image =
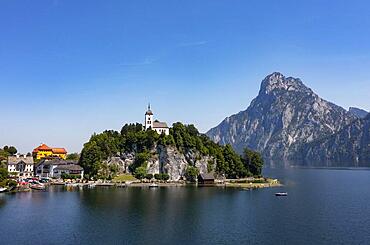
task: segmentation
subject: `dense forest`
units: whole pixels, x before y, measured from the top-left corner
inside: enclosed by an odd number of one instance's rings
[[[178,122],[173,124],[169,135],[158,135],[154,130],[143,131],[143,127],[140,123],[134,124],[127,124],[123,126],[120,132],[112,130],[108,130],[98,134],[93,134],[88,142],[84,144],[79,163],[85,169],[85,173],[91,177],[96,177],[101,169],[107,167],[103,163],[107,158],[129,152],[135,154],[135,161],[130,167],[130,171],[134,173],[145,169],[146,165],[146,161],[150,158],[151,154],[155,154],[154,148],[159,145],[176,147],[179,152],[184,153],[187,151],[192,150],[203,156],[210,156],[216,161],[215,170],[210,166],[209,171],[213,171],[220,176],[224,176],[228,178],[239,178],[249,176],[260,176],[263,164],[263,160],[258,153],[245,148],[243,157],[236,153],[230,145],[222,146],[213,142],[206,135],[202,134],[196,129],[194,125],[186,125]],[[187,174],[192,175],[197,172],[194,166],[189,166],[187,170]]]

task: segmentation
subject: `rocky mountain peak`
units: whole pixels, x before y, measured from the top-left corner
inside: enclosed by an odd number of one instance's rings
[[[264,156],[271,158],[287,158],[303,144],[304,144],[337,132],[347,125],[356,118],[342,108],[321,98],[305,85],[299,78],[287,77],[278,72],[274,72],[263,79],[259,94],[251,103],[247,109],[227,118],[218,126],[208,131],[207,135],[216,142],[223,144],[231,144],[238,152],[242,152],[243,148],[246,147],[262,152]]]
[[[260,94],[269,94],[273,93],[277,91],[281,92],[282,91],[286,92],[287,91],[295,91],[309,93],[313,93],[312,90],[305,86],[302,81],[298,78],[289,77],[285,77],[282,73],[278,72],[275,72],[271,74],[265,77],[266,78],[262,81],[260,90]]]

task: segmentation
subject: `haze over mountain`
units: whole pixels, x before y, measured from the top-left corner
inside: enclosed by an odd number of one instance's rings
[[[223,144],[230,144],[240,153],[244,147],[249,147],[262,153],[266,158],[286,159],[299,157],[298,150],[302,149],[302,145],[333,135],[343,129],[357,118],[353,114],[338,106],[321,98],[305,85],[300,79],[291,77],[285,77],[282,73],[274,72],[266,77],[262,82],[258,96],[253,100],[247,109],[229,117],[228,117],[217,126],[208,131],[207,135],[216,142]]]

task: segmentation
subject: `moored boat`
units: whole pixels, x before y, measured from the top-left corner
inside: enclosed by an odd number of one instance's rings
[[[88,188],[95,188],[96,186],[96,184],[94,183],[90,183],[88,186]]]
[[[1,186],[0,190],[0,194],[2,192],[4,192],[8,189],[6,188],[2,188]]]
[[[275,196],[286,196],[289,194],[286,192],[279,192],[275,193]]]
[[[149,188],[158,188],[159,187],[158,184],[153,183],[149,185]]]
[[[44,185],[40,183],[30,183],[30,188],[34,190],[44,190],[46,189],[45,185]]]

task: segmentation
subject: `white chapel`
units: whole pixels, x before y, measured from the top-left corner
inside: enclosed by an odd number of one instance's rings
[[[158,134],[162,134],[169,135],[169,128],[165,122],[161,122],[157,120],[154,120],[153,112],[151,111],[150,104],[148,106],[148,110],[146,111],[145,116],[144,129],[146,130],[150,129],[155,130]]]

